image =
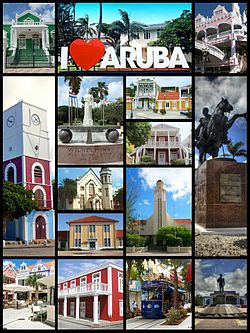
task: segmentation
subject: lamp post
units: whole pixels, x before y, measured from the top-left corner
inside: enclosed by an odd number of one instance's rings
[[[130,96],[132,100],[131,101],[131,114],[130,118],[133,119],[133,102],[134,98],[133,98],[135,93],[134,88],[135,90],[135,84],[134,86],[133,81],[130,85]]]

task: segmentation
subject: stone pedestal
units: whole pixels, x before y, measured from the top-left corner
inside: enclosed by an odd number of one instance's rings
[[[247,185],[246,181],[247,175],[247,165],[243,163],[239,163],[231,159],[225,158],[206,160],[196,171],[195,178],[196,182],[195,187],[195,219],[198,224],[206,228],[232,228],[247,227],[247,218],[246,214],[247,208]]]
[[[78,143],[58,144],[58,161],[59,165],[87,165],[110,164],[122,164],[123,158],[123,142],[119,143],[114,143],[92,144],[84,144]]]

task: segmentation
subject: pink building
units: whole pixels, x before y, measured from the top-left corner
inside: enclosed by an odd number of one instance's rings
[[[58,286],[58,299],[59,303],[58,307],[59,315],[63,315],[65,317],[72,317],[76,319],[93,319],[93,323],[98,323],[99,320],[114,321],[123,321],[123,268],[111,263],[107,263],[92,269],[80,273],[60,282]]]

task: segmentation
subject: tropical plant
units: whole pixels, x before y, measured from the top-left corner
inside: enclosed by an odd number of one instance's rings
[[[127,42],[124,44],[129,45],[130,45],[131,40],[137,37],[139,32],[144,30],[145,25],[135,22],[131,22],[129,16],[127,12],[120,9],[119,8],[119,12],[121,17],[121,21],[116,21],[112,22],[112,29],[120,33],[121,34],[125,34],[127,37]]]
[[[127,231],[126,236],[126,245],[127,247],[131,247],[135,246],[136,247],[144,247],[146,242],[145,237],[135,234],[131,233]]]
[[[102,4],[100,1],[99,6],[99,16],[98,31],[98,38],[99,40],[101,36],[102,24]]]
[[[109,89],[105,82],[99,82],[101,81],[97,82],[98,94],[100,99],[102,103],[102,117],[103,125],[105,124],[104,115],[104,107],[106,96],[108,96],[109,92],[108,91]]]
[[[76,23],[76,26],[78,35],[84,36],[87,41],[88,41],[90,35],[91,38],[96,32],[95,28],[91,27],[90,23],[89,22],[89,16],[86,14],[83,18],[79,18]]]
[[[14,219],[18,219],[23,216],[30,213],[34,210],[38,208],[37,202],[34,198],[34,193],[30,190],[26,190],[24,186],[20,184],[14,184],[8,181],[4,181],[3,186],[3,205],[2,209],[3,229],[3,239],[6,239],[6,234],[7,224],[13,222]]]
[[[40,273],[35,273],[31,275],[29,275],[29,276],[26,280],[26,285],[31,286],[35,289],[35,305],[37,305],[38,298],[38,294],[39,286],[44,285],[37,280],[41,279],[44,275]]]
[[[64,82],[68,82],[69,87],[72,93],[76,95],[79,93],[81,85],[82,80],[82,76],[65,76],[64,78]]]
[[[127,122],[126,134],[131,144],[135,145],[135,147],[138,147],[144,145],[149,139],[151,135],[151,124],[147,122]]]
[[[74,179],[65,178],[60,182],[58,190],[58,203],[59,209],[63,209],[67,208],[66,205],[66,201],[73,201],[73,198],[75,198],[77,194],[77,187],[76,180]]]
[[[68,46],[77,36],[75,17],[75,4],[73,3],[61,3],[61,1],[58,5],[58,47],[64,46]],[[58,50],[58,51],[60,55],[60,50]]]
[[[230,138],[227,144],[227,149],[230,154],[231,155],[227,154],[225,155],[228,156],[232,155],[232,156],[235,161],[235,157],[247,157],[247,151],[241,147],[245,146],[243,145],[245,144],[241,141],[239,141],[235,143],[234,144]]]
[[[154,160],[152,160],[151,156],[148,156],[144,155],[146,156],[141,156],[140,163],[139,161],[138,165],[151,165],[155,164]]]

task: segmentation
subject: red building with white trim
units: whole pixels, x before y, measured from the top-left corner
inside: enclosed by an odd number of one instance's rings
[[[112,263],[107,263],[84,272],[82,272],[58,283],[58,307],[59,315],[66,317],[72,317],[76,319],[93,319],[93,322],[97,324],[99,320],[114,321],[123,321],[123,268]]]

